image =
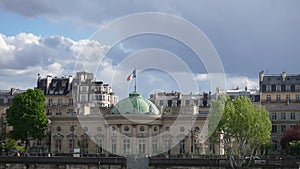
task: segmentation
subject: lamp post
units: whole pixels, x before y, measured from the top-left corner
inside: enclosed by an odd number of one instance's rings
[[[72,121],[71,127],[72,131],[72,155],[74,156],[75,142],[75,129],[76,125],[74,120],[76,112],[73,112]]]
[[[98,169],[100,169],[101,165],[100,167],[100,139],[99,138],[97,139],[98,143]]]
[[[197,117],[196,117],[192,115],[191,122],[191,130],[190,128],[191,136],[191,157],[193,157],[194,151],[194,141],[195,129],[193,125],[195,120],[196,120]]]
[[[51,152],[51,125],[50,127],[51,123],[51,120],[48,119],[47,129],[48,131],[47,130],[48,134],[48,154],[52,153]]]

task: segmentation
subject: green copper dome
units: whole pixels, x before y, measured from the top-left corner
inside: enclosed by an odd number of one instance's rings
[[[128,95],[130,97],[123,99],[117,103],[111,111],[110,114],[159,114],[159,111],[155,105],[150,101],[142,97],[141,94],[137,93],[138,92],[134,92]]]

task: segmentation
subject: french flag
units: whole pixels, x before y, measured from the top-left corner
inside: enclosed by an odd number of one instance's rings
[[[136,78],[136,69],[127,77],[127,81],[129,81],[133,78]]]

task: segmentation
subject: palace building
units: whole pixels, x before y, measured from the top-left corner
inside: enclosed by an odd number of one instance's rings
[[[79,150],[85,154],[92,154],[99,153],[107,155],[138,156],[145,156],[163,154],[169,156],[193,154],[203,155],[204,154],[212,153],[213,148],[209,146],[208,142],[199,142],[198,136],[206,120],[206,116],[200,114],[198,108],[194,109],[191,107],[182,107],[182,110],[179,106],[167,107],[161,111],[150,101],[144,98],[137,92],[129,93],[129,97],[121,100],[114,106],[110,108],[99,108],[92,113],[87,115],[83,114],[79,114],[75,116],[57,116],[51,118],[51,151],[54,153],[70,153],[74,148]],[[214,149],[215,154],[218,150]]]
[[[55,154],[65,154],[72,153],[79,150],[81,154],[88,155],[94,155],[98,153],[105,155],[140,156],[146,156],[162,154],[169,156],[188,155],[219,154],[220,150],[206,141],[198,138],[204,125],[210,108],[210,102],[212,97],[211,93],[195,94],[190,94],[184,95],[178,92],[173,93],[155,93],[151,95],[149,100],[143,97],[136,91],[130,93],[128,97],[118,101],[118,97],[114,94],[110,86],[101,82],[93,81],[93,74],[85,72],[78,72],[74,78],[72,76],[59,78],[48,76],[45,78],[38,77],[37,87],[43,91],[46,97],[46,113],[51,122],[49,124],[45,144],[49,145],[49,151]]]

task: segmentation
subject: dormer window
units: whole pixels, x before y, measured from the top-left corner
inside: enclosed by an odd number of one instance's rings
[[[271,86],[269,85],[266,86],[266,91],[269,92],[271,91]]]
[[[62,81],[62,87],[65,87],[66,85],[66,81]]]
[[[281,91],[281,86],[280,85],[276,85],[276,91],[279,92]]]
[[[295,85],[295,91],[300,91],[300,85]]]
[[[286,91],[291,91],[291,86],[287,85],[286,86]]]
[[[56,87],[57,86],[57,82],[56,81],[52,83],[54,84],[51,86]]]

